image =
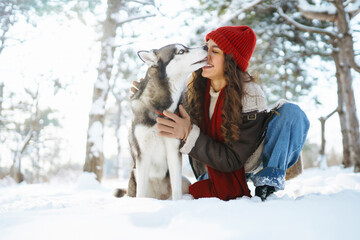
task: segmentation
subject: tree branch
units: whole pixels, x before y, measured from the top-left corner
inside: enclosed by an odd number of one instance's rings
[[[156,16],[156,14],[152,14],[148,15],[142,16],[137,16],[131,17],[127,19],[121,21],[117,21],[116,19],[116,24],[119,26],[126,23],[137,20],[142,19],[143,19]]]
[[[299,3],[298,8],[301,13],[304,17],[309,19],[312,20],[316,19],[317,20],[324,21],[328,21],[335,22],[337,19],[337,11],[335,7],[336,6],[331,5],[327,6],[321,6],[311,5],[306,1],[308,0],[298,0]]]
[[[344,9],[345,8],[351,3],[355,1],[353,0],[349,0],[347,1],[342,5],[344,5]]]
[[[339,0],[333,2],[334,5],[337,9],[339,17],[339,22],[337,23],[338,27],[339,28],[343,29],[342,32],[341,32],[344,38],[349,47],[346,50],[347,59],[348,59],[350,67],[356,71],[360,73],[360,65],[356,62],[355,57],[353,37],[351,33],[348,31],[352,31],[350,29],[350,23],[347,19],[345,14],[349,11],[345,11],[344,6],[344,4],[348,4],[351,2],[350,0],[345,3]],[[357,0],[350,6],[358,10],[360,10],[360,0]]]
[[[31,127],[27,135],[24,139],[21,146],[19,153],[22,154],[23,154],[29,144],[29,143],[33,136],[33,130]]]
[[[147,1],[132,0],[132,2],[133,2],[143,5],[154,5],[154,1],[153,0]]]
[[[330,118],[331,116],[337,112],[338,112],[339,109],[337,107],[334,111],[327,115],[324,119],[326,120]]]
[[[277,8],[277,11],[281,17],[285,19],[288,22],[300,30],[312,33],[316,33],[323,34],[327,35],[332,38],[337,38],[337,36],[334,32],[326,30],[319,28],[307,26],[300,23],[299,23],[284,13],[282,9],[280,8],[281,7]]]
[[[304,17],[309,19],[312,20],[314,19],[322,21],[329,21],[333,22],[337,21],[337,10],[336,6],[332,5],[327,6],[323,5],[310,5],[307,0],[298,0],[299,4],[298,8],[301,13]],[[360,11],[360,0],[347,0],[343,5],[350,17],[350,19],[356,16]],[[334,1],[327,1],[330,3],[334,4]]]
[[[354,55],[353,57],[349,57],[349,63],[352,68],[356,71],[360,73],[360,66],[355,60]]]
[[[258,5],[264,2],[266,0],[254,0],[254,1],[244,6],[240,9],[235,12],[225,19],[220,22],[219,25],[219,26],[223,26],[225,25],[232,20],[240,15],[240,14],[252,9],[253,8],[257,5]]]
[[[280,59],[271,59],[265,62],[266,61],[261,61],[263,62],[255,65],[257,66],[254,66],[254,64],[250,67],[249,67],[252,71],[254,70],[258,71],[262,69],[268,64],[282,64],[286,61],[292,59],[300,58],[302,56],[299,54],[293,54],[291,55],[287,55],[287,57],[284,57]],[[303,54],[306,56],[311,57],[315,55],[317,55],[325,57],[330,57],[331,55],[332,54],[328,54],[319,52],[309,52],[305,51]]]
[[[350,15],[350,19],[355,17],[359,12],[360,14],[360,0],[355,0],[355,1],[351,6],[343,5],[346,6],[346,10],[349,14]],[[349,4],[351,2],[353,2],[349,0]]]

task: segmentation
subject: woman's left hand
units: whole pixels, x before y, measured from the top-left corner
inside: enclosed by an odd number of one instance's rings
[[[168,119],[160,118],[160,117],[156,119],[157,123],[156,126],[159,131],[158,135],[160,136],[179,139],[186,141],[187,138],[192,128],[191,121],[190,117],[183,107],[181,104],[179,107],[180,117],[175,114],[171,112],[165,110],[163,113]]]

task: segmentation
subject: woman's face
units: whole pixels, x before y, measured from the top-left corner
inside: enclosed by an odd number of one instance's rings
[[[217,45],[214,41],[210,39],[207,43],[208,49],[208,61],[206,66],[202,68],[202,76],[209,79],[214,81],[218,80],[222,80],[225,81],[224,72],[225,66],[225,62],[224,53]]]

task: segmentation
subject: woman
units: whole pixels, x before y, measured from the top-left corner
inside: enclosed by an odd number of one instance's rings
[[[256,188],[254,194],[264,200],[275,191],[285,187],[285,171],[296,162],[305,141],[309,125],[308,119],[298,106],[290,103],[280,104],[277,109],[278,116],[266,111],[266,102],[264,94],[261,89],[246,71],[256,43],[256,37],[252,29],[246,26],[227,26],[218,28],[206,35],[208,51],[208,64],[193,74],[193,78],[189,85],[186,95],[185,106],[188,112],[181,105],[179,109],[181,117],[167,111],[163,114],[170,119],[157,118],[157,126],[160,136],[176,138],[183,141],[181,152],[189,155],[191,162],[199,161],[207,165],[207,173],[188,188],[194,198],[211,197],[217,197],[224,200],[232,199],[243,196],[251,196],[247,185],[244,167],[260,144],[265,132],[264,147],[260,158],[255,159],[262,164],[262,169],[251,177]]]

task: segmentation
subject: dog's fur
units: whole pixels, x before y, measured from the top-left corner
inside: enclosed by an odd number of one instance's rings
[[[134,168],[131,173],[128,189],[128,195],[134,197],[150,197],[158,199],[167,199],[171,198],[174,200],[181,199],[183,194],[188,193],[188,187],[190,183],[186,178],[182,176],[182,159],[179,150],[180,140],[158,136],[158,131],[155,126],[157,117],[163,117],[157,113],[165,110],[176,112],[184,91],[189,74],[206,65],[207,47],[195,48],[188,48],[180,44],[171,44],[156,50],[138,52],[139,57],[148,65],[146,76],[141,82],[138,90],[133,97],[131,102],[131,106],[133,114],[133,119],[130,131],[129,138],[131,153],[134,163]],[[124,193],[118,192],[118,197]]]

